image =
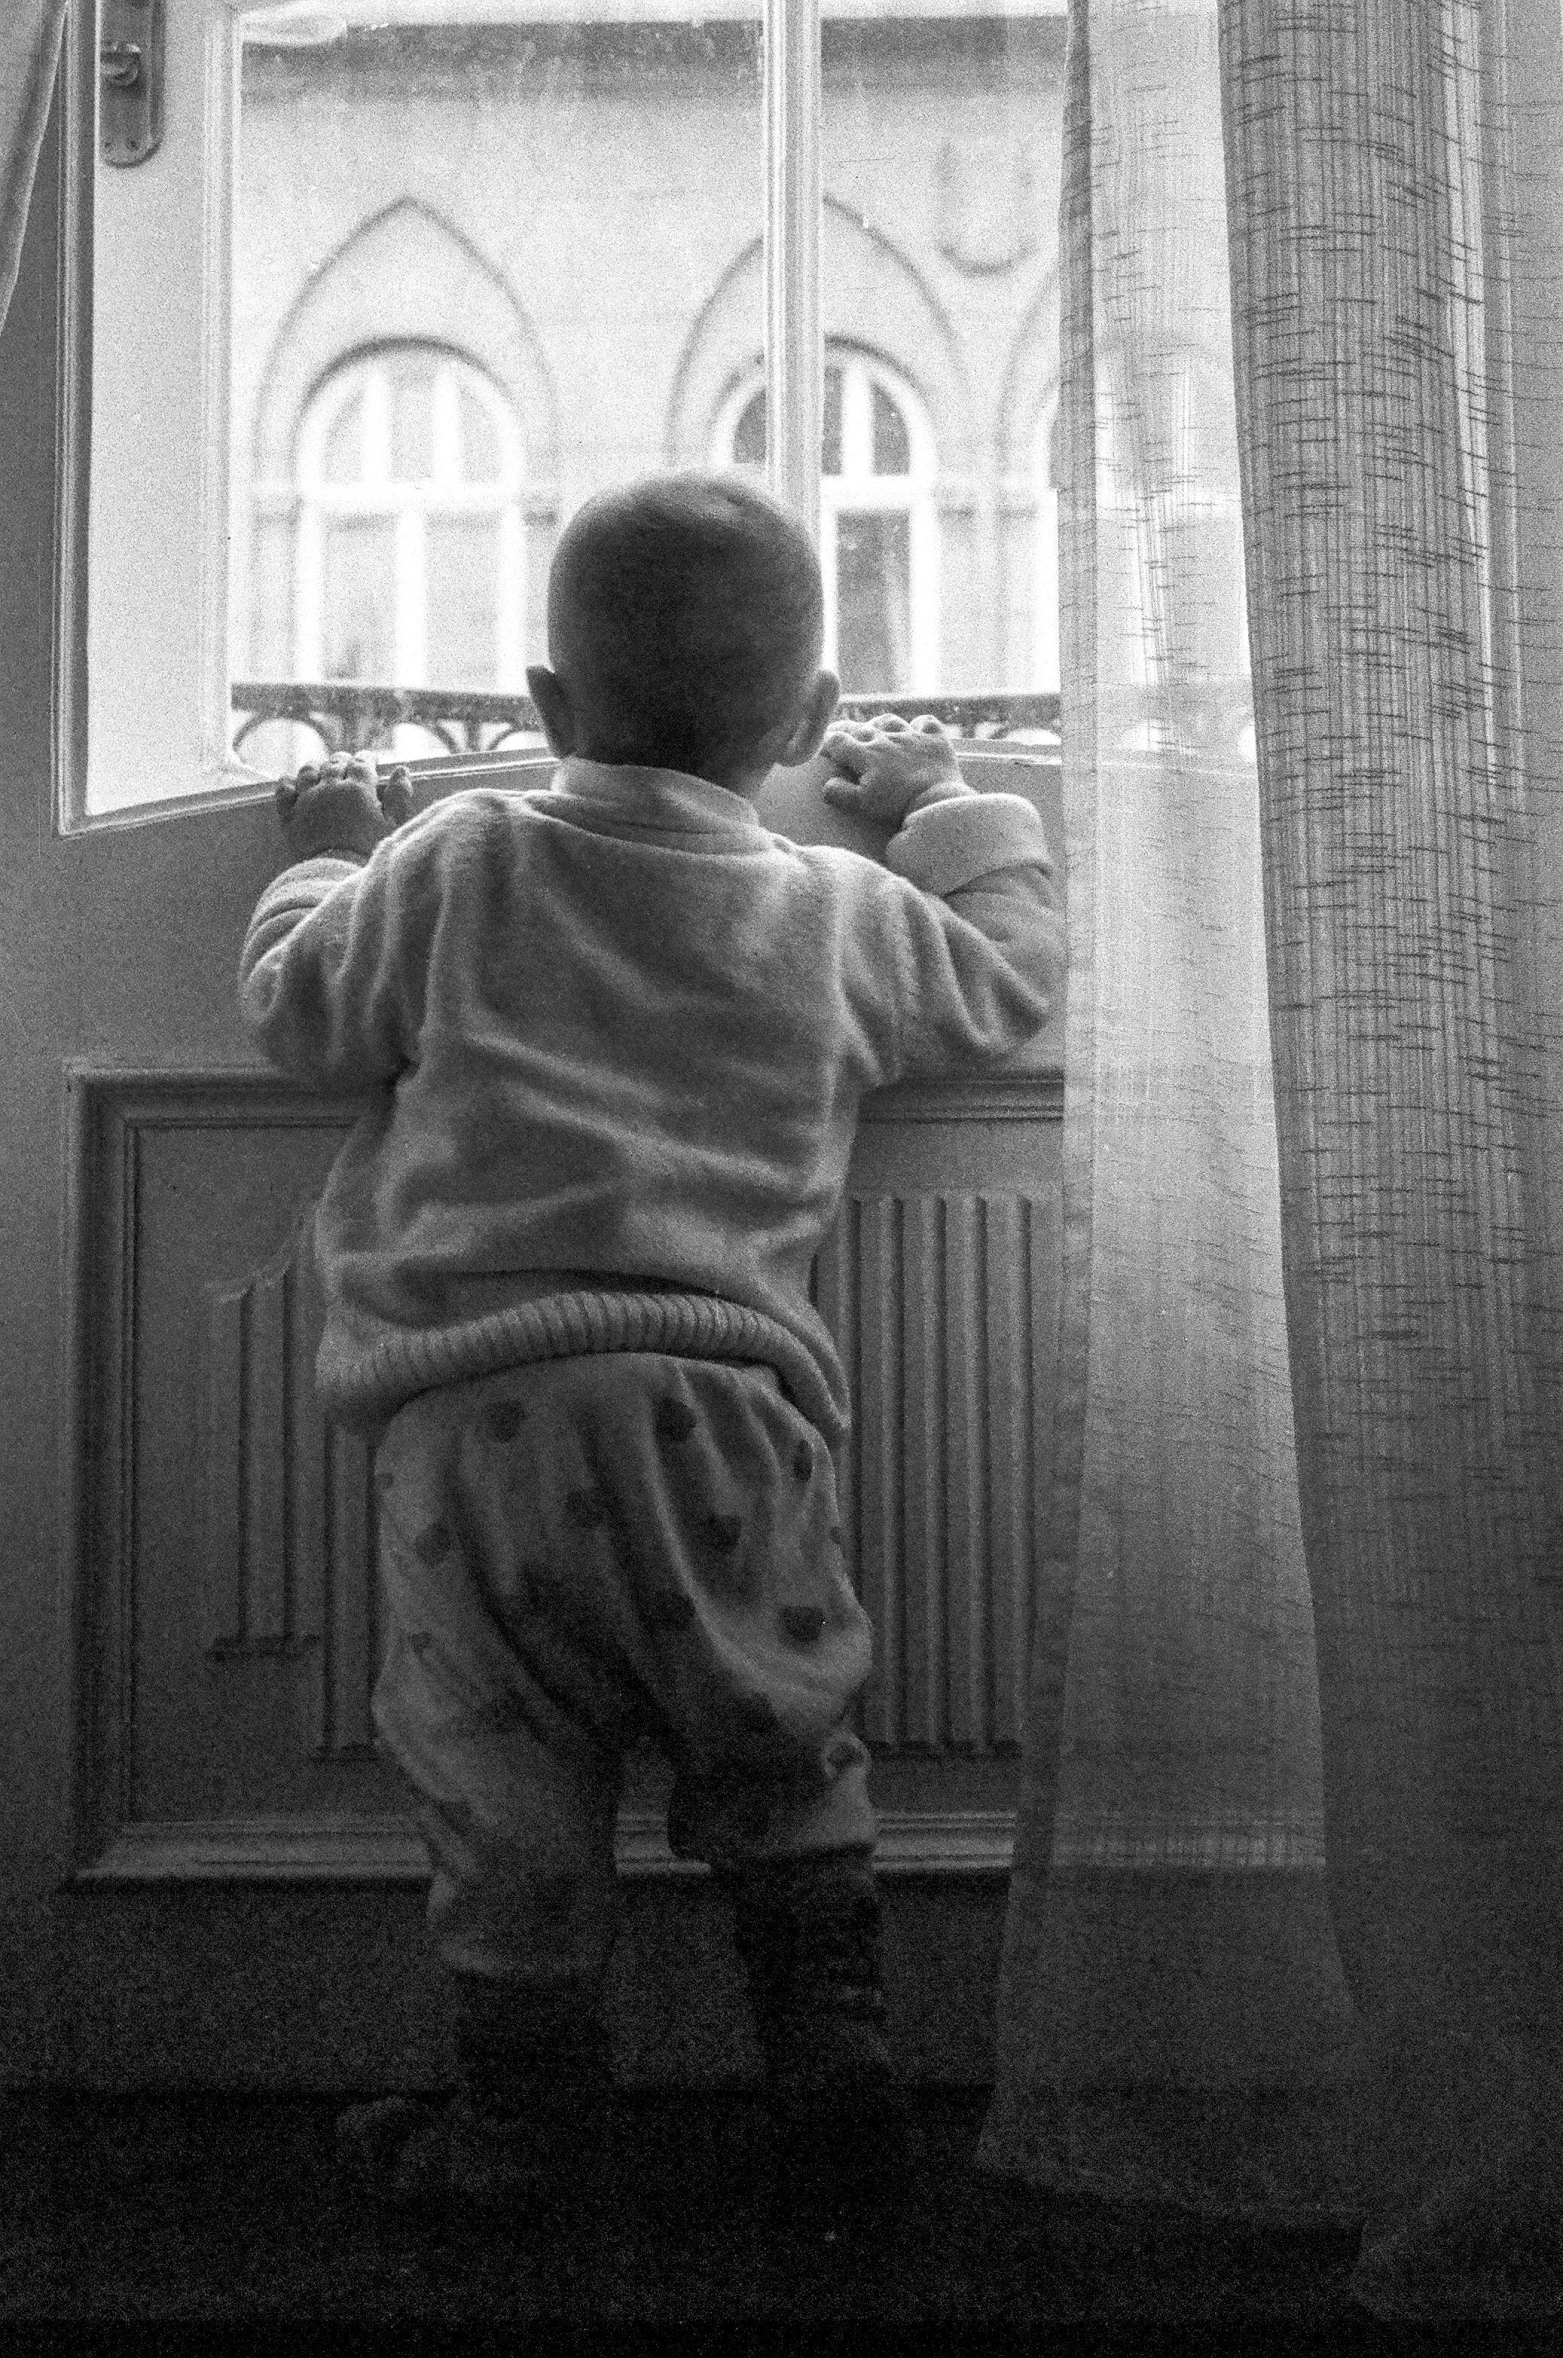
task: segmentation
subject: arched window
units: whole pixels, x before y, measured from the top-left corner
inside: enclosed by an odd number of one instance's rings
[[[933,498],[938,458],[924,407],[911,386],[879,359],[836,345],[826,351],[820,547],[825,602],[825,660],[852,693],[934,692],[938,683],[939,597],[938,518]],[[713,464],[760,471],[766,461],[766,400],[764,387],[751,370],[724,402],[712,439]]]
[[[311,398],[300,423],[296,449],[297,530],[294,599],[296,677],[483,690],[518,688],[524,676],[523,450],[516,422],[504,398],[477,365],[442,347],[406,343],[357,355],[330,373]]]

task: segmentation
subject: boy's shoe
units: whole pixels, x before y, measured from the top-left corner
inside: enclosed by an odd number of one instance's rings
[[[730,1880],[736,1946],[745,1969],[783,2166],[795,2193],[836,2204],[872,2202],[899,2189],[920,2154],[919,2140],[884,2035],[885,2005],[879,1965],[879,1902],[871,1866],[859,1856],[828,1855],[750,1870]]]
[[[378,2202],[391,2209],[410,2213],[442,2207],[448,2182],[447,2155],[449,2102],[437,2103],[400,2096],[391,2096],[348,2107],[336,2120],[335,2141],[338,2162],[347,2175]]]
[[[345,2170],[380,2204],[397,2214],[434,2223],[449,2217],[492,2222],[507,2219],[520,2227],[539,2220],[566,2194],[576,2202],[591,2195],[590,2179],[602,2168],[605,2121],[582,2117],[567,2138],[552,2124],[495,2118],[482,2112],[460,2093],[438,2106],[396,2096],[349,2108],[336,2123],[337,2154]]]
[[[460,1982],[453,1992],[460,2088],[442,2104],[395,2096],[348,2108],[337,2123],[337,2149],[344,2166],[379,2202],[404,2215],[537,2222],[561,2198],[589,2201],[606,2163],[614,2109],[609,2049],[603,2029],[570,1991],[521,1996],[500,1986]]]

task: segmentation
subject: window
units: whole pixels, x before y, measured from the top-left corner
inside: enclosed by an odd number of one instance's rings
[[[670,464],[708,464],[714,429],[763,443],[768,481],[821,538],[837,666],[864,693],[1023,692],[1035,633],[1030,571],[1017,565],[1006,388],[1053,299],[1065,0],[844,0],[726,0],[717,16],[682,0],[188,0],[168,41],[163,146],[145,165],[94,173],[90,250],[93,353],[85,585],[87,656],[66,825],[196,797],[262,795],[313,687],[342,701],[374,686],[398,728],[421,696],[520,708],[525,665],[545,653],[543,583],[562,523],[594,491]],[[93,123],[96,57],[86,15],[72,85],[77,125]],[[235,751],[234,682],[279,691],[245,713]],[[426,725],[419,746],[473,741]]]
[[[524,673],[522,455],[515,423],[478,368],[457,354],[404,346],[349,360],[315,393],[300,427],[296,471],[297,522],[293,589],[294,661],[300,678],[485,689],[520,687]],[[255,496],[258,509],[278,496],[262,485]]]
[[[825,592],[825,660],[851,691],[867,693],[933,692],[939,684],[938,524],[933,495],[937,466],[932,434],[919,397],[886,364],[866,354],[828,349],[825,368],[820,488],[820,553]],[[767,462],[767,401],[757,368],[726,405],[713,438],[712,463],[760,471]]]

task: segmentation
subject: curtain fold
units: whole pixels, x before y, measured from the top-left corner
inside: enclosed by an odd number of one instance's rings
[[[1317,1633],[1330,1891],[1343,1957],[1371,2045],[1360,2118],[1369,2225],[1358,2289],[1387,2314],[1449,2299],[1526,2305],[1563,2230],[1563,1505],[1556,1283],[1535,1167],[1557,1016],[1537,993],[1538,822],[1554,797],[1555,751],[1522,727],[1515,490],[1508,225],[1544,184],[1515,174],[1505,81],[1508,10],[1482,0],[1221,0],[1236,333],[1289,1314],[1303,1517]],[[1530,362],[1556,370],[1554,314]],[[1557,381],[1531,428],[1557,434]]]
[[[1514,222],[1555,206],[1563,32],[1549,19],[1541,88],[1512,91],[1513,0],[1072,0],[1064,208],[1065,795],[1071,919],[1065,1153],[1065,1286],[1052,1513],[1000,2000],[998,2078],[982,2158],[1048,2187],[1363,2216],[1355,2296],[1380,2314],[1563,2310],[1563,1058],[1563,592],[1526,541],[1559,489],[1558,286],[1514,326]],[[1255,727],[1228,599],[1245,574]]]
[[[5,317],[16,278],[24,227],[60,50],[66,0],[9,0],[0,20],[0,327]]]
[[[1344,2209],[1330,2122],[1353,2031],[1325,1897],[1313,1635],[1302,1548],[1281,1274],[1279,1182],[1267,1015],[1257,792],[1248,699],[1215,0],[1075,0],[1070,12],[1061,240],[1065,292],[1061,387],[1065,827],[1071,939],[1067,1008],[1063,1304],[1052,1504],[1028,1718],[1028,1761],[1001,1975],[997,2083],[981,2151],[985,2165],[1055,2187],[1242,2210]]]

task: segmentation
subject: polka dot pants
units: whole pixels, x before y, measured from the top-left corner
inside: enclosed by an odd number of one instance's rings
[[[817,1431],[789,1404],[770,1369],[626,1352],[539,1362],[419,1396],[394,1417],[376,1453],[381,1572],[390,1629],[373,1711],[382,1739],[413,1787],[434,1870],[429,1919],[442,1960],[456,1972],[549,1981],[600,1973],[618,1917],[613,1840],[626,1748],[649,1736],[675,1767],[668,1836],[675,1852],[724,1866],[874,1843],[865,1749],[846,1722],[871,1665],[871,1629],[843,1569],[831,1457]]]

